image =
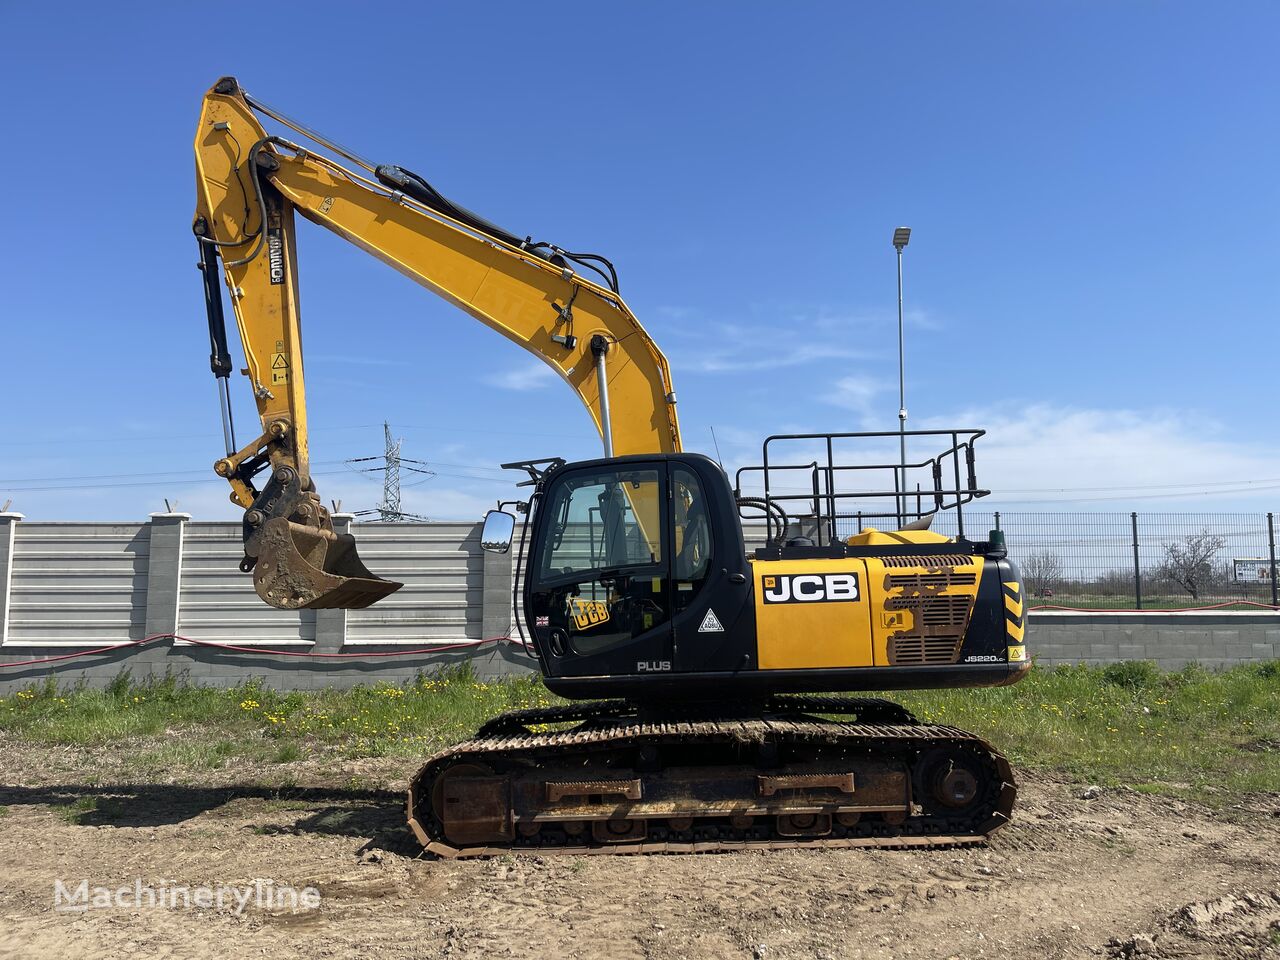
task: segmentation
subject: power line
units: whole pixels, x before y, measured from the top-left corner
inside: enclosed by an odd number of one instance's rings
[[[209,441],[214,446],[221,442],[221,437],[213,432],[186,434],[161,433],[157,432],[105,437],[96,435],[91,437],[57,436],[26,440],[0,439],[0,447],[33,446],[55,446],[64,448],[70,445],[101,443],[158,442],[171,443],[176,440],[196,439]],[[581,441],[581,435],[525,431],[511,431],[442,426],[438,424],[426,425],[412,425],[402,425],[401,429],[418,429],[449,433],[464,433],[470,436],[509,436],[525,438],[531,437]],[[325,434],[342,431],[366,430],[379,424],[359,424],[355,425],[325,426]]]
[[[1280,484],[1280,478],[1265,478],[1227,481],[1195,481],[1179,483],[1153,484],[1128,484],[1107,486],[1085,487],[1021,488],[1015,488],[1008,491],[1014,493],[1032,493],[1103,492],[1137,490],[1170,490],[1195,487],[1232,487],[1250,485],[1267,484],[1271,485]]]

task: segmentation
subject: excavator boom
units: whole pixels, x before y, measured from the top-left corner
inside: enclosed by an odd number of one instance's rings
[[[366,606],[400,586],[373,576],[359,561],[353,540],[335,533],[328,513],[315,490],[310,471],[295,239],[296,214],[326,228],[388,264],[545,361],[577,392],[601,435],[607,456],[681,451],[674,387],[665,357],[619,295],[611,265],[602,258],[517,238],[445,199],[423,179],[397,166],[374,166],[336,147],[359,171],[285,138],[268,135],[257,115],[262,111],[313,139],[321,139],[250,98],[233,78],[223,78],[206,94],[195,139],[198,202],[193,227],[200,245],[211,340],[211,366],[219,382],[227,453],[214,467],[232,486],[232,500],[245,508],[245,570],[253,570],[259,596],[281,608]],[[238,448],[230,416],[230,361],[217,276],[220,259],[262,431],[254,440]],[[268,469],[271,477],[259,488],[253,478]],[[600,273],[599,283],[583,275],[585,267]]]

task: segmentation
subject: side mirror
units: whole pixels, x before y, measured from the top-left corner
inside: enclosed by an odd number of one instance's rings
[[[489,552],[504,554],[509,550],[513,538],[515,523],[515,518],[512,514],[497,510],[490,510],[485,517],[480,539],[482,549]]]

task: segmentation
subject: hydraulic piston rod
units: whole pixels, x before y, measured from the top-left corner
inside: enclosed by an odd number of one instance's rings
[[[604,452],[604,457],[612,457],[613,449],[608,390],[607,362],[606,358],[609,348],[609,342],[604,336],[597,334],[591,340],[591,350],[595,359],[602,435]]]

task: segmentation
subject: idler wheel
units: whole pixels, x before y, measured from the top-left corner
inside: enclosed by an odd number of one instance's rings
[[[921,757],[916,768],[914,797],[926,813],[940,814],[947,817],[968,813],[981,803],[986,774],[981,757],[968,750],[941,747],[930,751]]]
[[[954,808],[963,808],[973,802],[978,792],[978,781],[972,772],[962,767],[953,767],[938,775],[935,787],[935,795],[940,802]]]

